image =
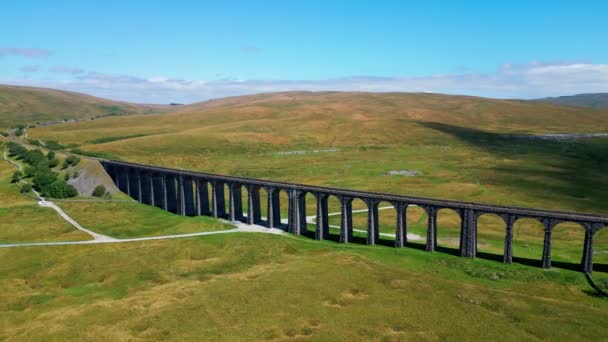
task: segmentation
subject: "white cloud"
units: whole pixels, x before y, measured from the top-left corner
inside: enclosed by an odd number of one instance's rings
[[[219,97],[268,92],[297,90],[318,91],[334,90],[341,91],[396,92],[425,92],[472,95],[502,98],[533,98],[593,92],[608,92],[608,64],[562,63],[558,64],[536,63],[526,64],[504,64],[494,73],[481,74],[472,72],[412,77],[385,77],[357,76],[324,80],[251,80],[225,79],[208,81],[175,79],[164,77],[143,78],[126,75],[111,75],[91,72],[80,74],[73,79],[63,80],[39,81],[26,80],[16,81],[6,80],[2,83],[20,84],[51,87],[88,93],[98,96],[120,100],[147,103],[165,103],[172,102],[189,103]]]
[[[5,47],[0,47],[0,57],[11,55],[14,56],[19,56],[33,58],[45,58],[51,55],[51,51],[46,49],[34,48],[27,48]]]
[[[79,68],[61,65],[57,66],[56,66],[49,68],[49,71],[55,73],[62,73],[75,75],[84,73],[84,70]]]
[[[26,65],[18,69],[20,70],[20,71],[28,73],[37,72],[40,70],[40,66],[38,65]]]

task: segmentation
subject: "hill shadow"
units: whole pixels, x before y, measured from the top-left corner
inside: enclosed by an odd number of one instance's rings
[[[515,191],[519,190],[538,200],[555,199],[556,195],[568,201],[574,211],[591,211],[608,213],[608,204],[605,200],[608,196],[608,138],[572,141],[559,141],[527,139],[517,135],[503,134],[433,122],[418,122],[421,126],[448,134],[463,142],[497,156],[497,160],[504,159],[520,161],[517,167],[505,164],[488,165],[484,168],[492,171],[484,176],[484,182],[491,185],[509,187]]]
[[[608,213],[608,177],[608,139],[602,138],[587,140],[559,141],[526,138],[519,135],[502,134],[434,122],[418,122],[421,126],[445,133],[467,144],[497,156],[496,160],[514,160],[520,162],[515,166],[505,164],[485,165],[485,169],[491,171],[484,174],[484,183],[506,188],[524,193],[532,199],[543,201],[559,199],[572,206],[567,210],[589,212]],[[552,261],[552,266],[577,271],[582,270],[579,262]],[[513,262],[538,267],[542,266],[540,260],[513,256]],[[477,257],[502,262],[502,255],[480,252]],[[608,270],[608,265],[595,263],[594,268],[602,272]]]

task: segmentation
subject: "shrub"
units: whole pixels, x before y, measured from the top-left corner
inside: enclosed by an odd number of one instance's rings
[[[34,184],[38,190],[45,192],[46,192],[47,187],[54,183],[57,179],[58,174],[49,170],[41,170],[35,174],[33,180]]]
[[[23,193],[28,193],[32,191],[32,185],[30,184],[25,184],[21,187],[20,192]]]
[[[41,161],[46,160],[46,158],[41,150],[37,149],[33,150],[27,151],[23,157],[23,161],[33,166],[35,166],[41,162]]]
[[[65,159],[63,166],[64,169],[68,167],[77,165],[80,161],[80,158],[79,158],[75,156],[69,156],[69,157]]]
[[[63,198],[67,198],[77,196],[78,194],[77,190],[71,185],[67,183],[63,180],[59,179],[50,184],[46,190],[44,191],[47,196],[60,199]]]
[[[58,150],[63,149],[66,147],[56,141],[46,141],[45,144],[45,146],[49,149],[54,150]]]
[[[53,168],[59,165],[59,160],[55,158],[54,159],[50,159],[48,162],[48,166],[49,168]]]
[[[106,189],[104,185],[99,185],[98,184],[92,193],[92,196],[97,197],[103,197],[106,193]]]
[[[73,177],[73,179],[75,179],[79,177],[79,172],[74,172]]]
[[[41,146],[41,144],[39,140],[33,139],[29,139],[27,140],[29,144],[36,146]]]
[[[27,153],[27,149],[22,146],[19,144],[13,142],[9,142],[8,145],[9,151],[9,155],[10,157],[23,158],[26,153]]]
[[[55,158],[56,155],[54,151],[49,151],[47,154],[47,159],[51,160]]]
[[[15,171],[12,176],[11,181],[13,183],[19,182],[22,178],[23,177],[23,173],[20,171]]]
[[[70,179],[70,175],[67,171],[64,175],[64,180],[67,181]]]

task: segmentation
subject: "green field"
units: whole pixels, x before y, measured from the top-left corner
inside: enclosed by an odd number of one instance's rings
[[[458,248],[459,218],[454,212],[441,210],[438,217],[438,253],[421,251],[424,240],[411,239],[409,248],[391,249],[392,237],[384,237],[380,246],[319,242],[303,237],[243,233],[168,240],[99,245],[0,249],[0,275],[0,340],[49,339],[61,340],[196,339],[435,340],[557,340],[604,339],[607,334],[608,300],[596,297],[577,267],[582,253],[583,230],[572,224],[557,225],[553,238],[554,269],[539,269],[543,235],[540,223],[523,219],[515,225],[514,264],[505,266],[501,261],[504,226],[497,217],[481,216],[479,223],[479,257],[473,260],[450,255]],[[563,107],[534,102],[492,100],[468,97],[417,94],[285,93],[225,99],[181,107],[171,114],[121,117],[32,129],[29,136],[131,161],[210,172],[338,187],[490,203],[607,213],[608,179],[608,139],[567,142],[513,139],[504,133],[591,132],[608,131],[608,111]],[[63,209],[89,229],[115,237],[153,236],[225,229],[230,226],[208,218],[185,218],[135,203],[60,203]],[[608,228],[595,235],[595,280],[608,279]],[[408,231],[424,238],[426,217],[421,208],[408,208]],[[395,210],[380,210],[380,228],[383,233],[394,233]],[[366,230],[366,212],[353,214],[355,228]],[[419,176],[390,176],[393,170],[414,170]],[[315,201],[307,196],[307,214],[314,215]],[[286,194],[281,193],[282,218],[287,216]],[[8,191],[9,203],[23,201],[17,193]],[[339,212],[337,199],[330,198],[330,212]],[[340,216],[331,215],[330,224],[339,225]],[[366,208],[361,201],[354,201],[353,209]],[[265,214],[265,195],[262,191],[262,207]],[[361,240],[366,233],[355,233]]]
[[[97,246],[72,246],[0,250],[0,258],[11,261],[0,266],[0,286],[4,289],[0,303],[0,331],[7,340],[40,339],[118,340],[137,339],[283,339],[307,337],[326,340],[345,339],[446,339],[450,340],[475,339],[603,339],[606,335],[605,319],[608,302],[590,296],[581,273],[562,270],[549,271],[516,265],[508,266],[484,260],[472,260],[409,249],[395,249],[317,242],[299,238],[244,233],[235,235]]]
[[[61,202],[60,206],[65,212],[81,224],[94,231],[102,234],[118,238],[142,237],[181,234],[208,231],[216,231],[234,228],[232,226],[207,217],[184,217],[172,214],[161,209],[136,203],[114,202],[105,203],[93,202],[86,203],[80,202]]]
[[[0,129],[14,127],[19,124],[31,125],[43,122],[53,122],[67,120],[79,120],[118,115],[155,113],[166,112],[169,108],[162,106],[138,105],[122,102],[103,99],[80,93],[44,88],[0,85]]]

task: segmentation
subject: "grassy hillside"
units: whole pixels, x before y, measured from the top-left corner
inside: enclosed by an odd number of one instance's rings
[[[412,238],[410,248],[396,249],[383,246],[390,237],[377,246],[313,241],[306,237],[241,234],[108,245],[0,249],[0,288],[0,339],[12,340],[37,339],[119,340],[214,339],[283,340],[287,339],[348,340],[507,340],[602,339],[606,334],[605,320],[608,301],[595,297],[577,267],[582,251],[582,230],[575,225],[559,224],[553,236],[554,269],[546,270],[525,265],[540,258],[543,235],[540,223],[525,219],[515,225],[514,265],[488,260],[501,255],[504,229],[497,217],[481,217],[479,227],[479,258],[472,260],[449,255],[458,246],[458,217],[443,209],[438,218],[438,253],[420,251],[422,242]],[[608,142],[602,139],[574,142],[518,140],[501,133],[583,132],[608,130],[606,112],[524,102],[421,94],[283,93],[224,99],[186,106],[173,114],[123,117],[31,129],[32,138],[79,145],[80,149],[140,162],[239,175],[407,194],[589,211],[606,211]],[[61,203],[62,208],[89,228],[114,236],[128,237],[222,229],[226,226],[208,218],[185,218],[135,203]],[[608,228],[595,235],[595,280],[606,279]],[[424,236],[425,213],[419,208],[408,208],[408,232]],[[393,210],[381,210],[380,219],[381,232],[392,233],[396,217]],[[366,213],[354,214],[354,228],[365,229]],[[417,171],[415,177],[389,175],[391,169]],[[331,198],[330,212],[337,211],[336,199]],[[310,216],[315,201],[306,199]],[[330,225],[338,224],[340,216],[331,216]],[[352,207],[364,207],[358,199]],[[283,215],[286,201],[282,192]]]
[[[308,93],[297,92],[257,95],[216,100],[183,107],[173,113],[161,115],[120,117],[34,129],[30,132],[33,137],[79,145],[82,150],[132,161],[220,173],[342,187],[504,204],[511,204],[559,209],[608,212],[608,204],[603,199],[608,196],[608,176],[603,170],[608,166],[606,140],[571,142],[533,141],[504,137],[502,133],[608,132],[608,111],[560,106],[526,101],[511,101],[431,94]],[[414,170],[420,175],[412,177],[389,175],[390,171]]]
[[[594,93],[590,94],[581,94],[569,96],[552,97],[540,99],[538,101],[562,105],[596,108],[608,108],[608,93]]]
[[[0,128],[12,127],[18,124],[34,124],[38,122],[60,121],[66,119],[83,119],[101,116],[157,112],[166,111],[164,107],[156,106],[137,105],[98,98],[84,94],[43,88],[0,85]]]

